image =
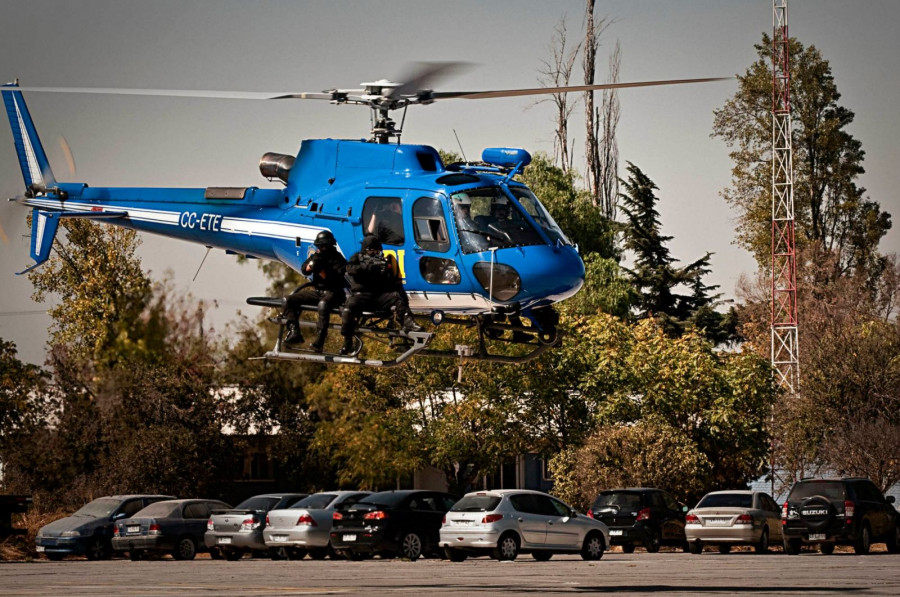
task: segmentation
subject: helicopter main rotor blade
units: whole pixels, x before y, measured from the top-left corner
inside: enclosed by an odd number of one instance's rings
[[[466,69],[471,64],[462,62],[422,62],[411,65],[415,68],[399,80],[403,82],[398,86],[389,90],[387,96],[397,98],[407,95],[415,95],[420,91],[432,89],[432,82],[445,78]]]
[[[672,85],[709,82],[727,80],[732,77],[715,77],[709,78],[651,81],[624,83],[614,83],[557,87],[549,87],[522,89],[483,91],[453,92],[434,92],[432,95],[434,99],[481,99],[509,97],[574,92],[580,92],[597,90]]]
[[[13,89],[17,91],[53,93],[95,94],[175,97],[226,99],[266,100],[283,94],[276,92],[253,92],[231,91],[201,90],[134,89],[126,88],[98,88],[76,87],[43,87],[21,86]],[[316,95],[323,96],[318,98],[307,97],[303,99],[331,99],[331,94],[325,93],[311,94],[294,94],[296,95],[311,96]]]

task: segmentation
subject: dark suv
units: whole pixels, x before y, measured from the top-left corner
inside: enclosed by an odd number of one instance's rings
[[[660,489],[644,488],[631,488],[604,491],[596,498],[587,515],[606,524],[609,529],[610,545],[620,545],[625,553],[633,553],[637,545],[643,545],[649,553],[658,552],[661,545],[677,546],[688,552],[685,531],[685,514],[688,508],[678,502],[668,493]]]
[[[900,514],[893,506],[894,500],[893,495],[885,498],[872,481],[865,478],[846,478],[842,479],[805,479],[794,484],[782,509],[782,523],[785,553],[798,554],[803,544],[818,544],[822,553],[831,554],[836,544],[850,544],[857,554],[867,554],[872,542],[885,542],[890,553],[897,553],[900,545]]]

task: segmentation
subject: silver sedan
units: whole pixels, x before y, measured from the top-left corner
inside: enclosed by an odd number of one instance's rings
[[[367,496],[371,492],[357,491],[334,491],[314,494],[307,497],[294,504],[291,508],[269,511],[267,518],[267,524],[263,533],[265,543],[268,548],[284,549],[290,559],[301,559],[308,553],[313,559],[321,559],[331,554],[329,541],[335,507],[340,504],[352,504]]]
[[[746,490],[712,492],[704,496],[694,509],[689,511],[686,516],[685,532],[691,553],[698,554],[702,552],[704,544],[717,545],[720,553],[728,553],[733,545],[753,545],[758,553],[767,553],[771,541],[780,544],[782,539],[781,524],[781,510],[776,503],[767,493]]]
[[[463,561],[470,555],[490,555],[499,560],[514,560],[520,552],[530,553],[535,560],[548,561],[556,553],[578,553],[586,560],[599,560],[609,544],[608,528],[602,523],[579,513],[566,504],[543,492],[524,490],[493,490],[469,493],[456,503],[445,516],[440,532],[440,546],[451,561]]]

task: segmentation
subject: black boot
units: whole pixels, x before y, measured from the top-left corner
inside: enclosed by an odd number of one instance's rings
[[[303,341],[303,337],[298,324],[296,321],[289,321],[286,325],[286,332],[283,340],[285,344],[292,345],[301,344]]]
[[[417,324],[411,312],[407,312],[403,319],[402,326],[402,331],[406,333],[413,332],[419,332],[423,331],[423,328]]]
[[[344,343],[342,347],[338,353],[343,356],[351,355],[354,351],[354,345],[352,336],[348,336],[344,338]]]
[[[323,350],[328,331],[328,326],[330,322],[330,314],[328,309],[328,305],[326,301],[320,301],[318,305],[318,315],[316,331],[317,332],[316,339],[311,343],[310,348],[317,353],[321,353]]]

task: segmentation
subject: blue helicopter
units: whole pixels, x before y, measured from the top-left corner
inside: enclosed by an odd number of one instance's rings
[[[281,183],[283,188],[233,187],[181,188],[109,188],[56,180],[25,102],[22,91],[71,92],[223,97],[221,92],[20,87],[17,82],[0,86],[26,187],[24,195],[10,200],[32,208],[31,255],[35,262],[24,273],[47,261],[62,218],[87,219],[197,243],[238,255],[279,261],[296,270],[315,249],[313,243],[319,232],[330,230],[346,258],[358,251],[364,235],[375,234],[383,243],[386,255],[397,264],[413,313],[434,325],[460,325],[477,330],[477,346],[457,346],[453,351],[429,348],[435,333],[427,331],[404,332],[390,324],[390,314],[368,312],[358,328],[356,350],[350,355],[286,348],[282,343],[285,320],[272,318],[280,327],[275,346],[262,358],[375,366],[396,366],[417,355],[517,363],[532,359],[561,341],[554,304],[576,294],[584,283],[584,265],[575,246],[530,189],[513,178],[531,163],[531,156],[523,148],[485,148],[479,162],[446,164],[431,146],[400,143],[401,132],[389,113],[413,105],[454,98],[477,99],[712,81],[704,79],[471,92],[436,92],[428,88],[428,82],[450,66],[427,65],[403,84],[380,80],[355,89],[271,96],[266,99],[315,99],[370,107],[373,123],[370,140],[304,139],[296,156],[267,152],[258,164],[263,178]],[[360,355],[365,338],[395,346],[391,358],[366,358]],[[282,297],[250,297],[247,303],[281,309]],[[300,326],[315,327],[315,322],[301,319]]]

